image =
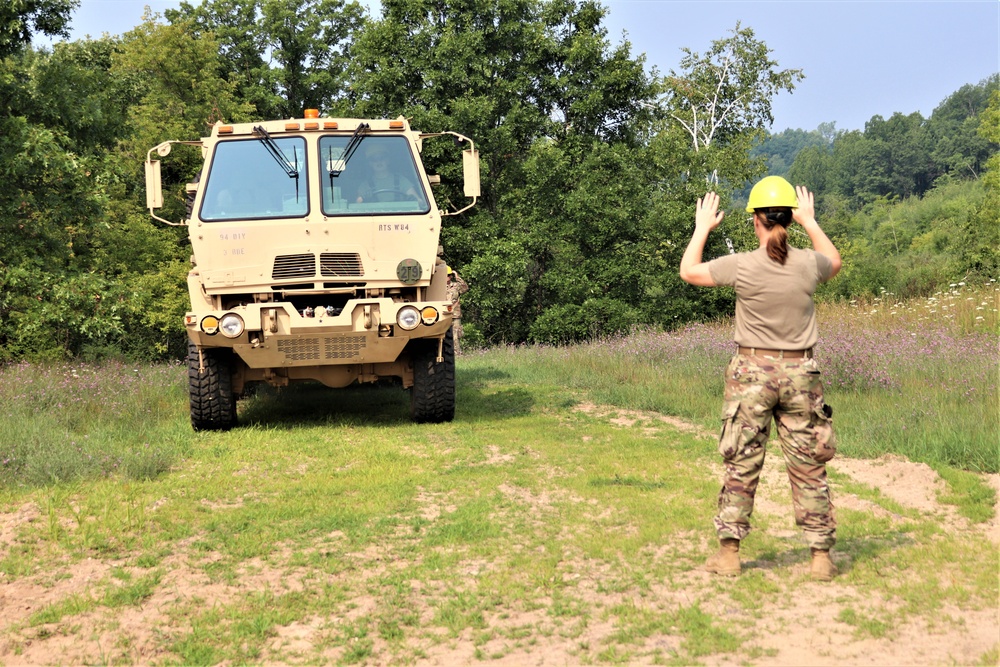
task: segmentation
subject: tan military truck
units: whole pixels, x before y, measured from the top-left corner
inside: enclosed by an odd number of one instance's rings
[[[450,421],[455,411],[455,378],[451,304],[446,291],[446,266],[438,254],[443,216],[455,215],[473,206],[479,195],[479,157],[472,140],[453,132],[424,134],[410,128],[408,120],[321,118],[316,110],[306,110],[304,118],[253,123],[215,124],[210,135],[197,141],[167,141],[150,150],[146,162],[147,205],[153,217],[168,224],[187,225],[193,253],[188,282],[191,306],[184,319],[189,340],[188,371],[192,426],[197,430],[228,429],[237,424],[236,399],[255,382],[283,386],[293,382],[316,381],[333,388],[397,377],[411,394],[411,417],[418,422]],[[420,158],[424,140],[450,135],[462,149],[465,196],[471,200],[461,210],[439,211],[429,189],[441,179],[425,172]],[[163,204],[159,157],[168,155],[174,142],[200,146],[205,163],[196,179],[187,185],[188,219],[178,223],[165,220],[153,212]]]

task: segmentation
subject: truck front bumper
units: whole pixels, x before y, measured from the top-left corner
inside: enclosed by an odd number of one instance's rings
[[[401,303],[386,299],[368,299],[363,301],[352,301],[337,315],[322,313],[306,316],[296,311],[291,304],[285,302],[248,304],[222,312],[191,312],[186,315],[186,327],[190,340],[200,348],[231,348],[251,369],[356,364],[376,364],[396,361],[409,341],[415,339],[439,339],[447,333],[452,323],[451,304],[446,302]],[[436,317],[422,317],[416,327],[407,332],[397,322],[397,314],[405,307],[415,307],[419,310],[434,309]],[[238,336],[228,337],[213,324],[228,314],[237,315],[244,322],[244,329]]]

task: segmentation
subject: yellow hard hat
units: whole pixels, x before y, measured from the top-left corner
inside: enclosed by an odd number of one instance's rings
[[[746,210],[751,213],[758,209],[764,208],[781,207],[797,208],[798,204],[794,187],[786,180],[779,176],[768,176],[759,181],[752,189],[750,193]]]
[[[446,265],[446,268],[447,274],[451,274],[455,272],[453,270],[450,266]]]

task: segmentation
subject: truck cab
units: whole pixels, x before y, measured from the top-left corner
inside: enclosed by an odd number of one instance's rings
[[[424,134],[410,128],[408,120],[324,118],[309,109],[302,119],[214,125],[210,136],[189,144],[199,145],[205,162],[197,178],[187,186],[189,219],[175,224],[158,217],[154,211],[163,206],[159,158],[168,155],[172,141],[151,149],[146,162],[147,204],[153,217],[169,224],[187,225],[193,253],[188,282],[190,309],[185,315],[192,425],[196,430],[229,429],[237,424],[236,400],[253,382],[284,386],[292,382],[317,381],[333,389],[395,377],[411,394],[411,417],[418,422],[451,421],[455,407],[454,351],[451,327],[454,305],[448,297],[446,266],[438,252],[442,220],[472,207],[479,195],[479,157],[470,138],[451,132]],[[472,201],[456,212],[438,210],[430,189],[439,179],[426,173],[420,158],[424,140],[450,135],[463,150],[464,194]]]

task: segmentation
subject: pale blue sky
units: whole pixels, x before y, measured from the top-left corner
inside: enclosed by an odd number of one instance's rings
[[[782,94],[774,101],[774,133],[790,127],[814,130],[820,123],[833,121],[841,130],[862,129],[871,116],[918,112],[928,118],[938,104],[964,84],[975,83],[1000,70],[1000,2],[996,0],[771,0],[602,0],[609,11],[605,23],[611,43],[619,44],[625,33],[634,54],[645,53],[648,66],[665,73],[679,66],[683,46],[704,54],[715,40],[726,38],[739,20],[767,44],[780,67],[802,69],[806,75],[793,94]],[[156,13],[178,5],[180,0],[83,0],[71,23],[71,39],[122,33],[139,24],[146,4]],[[369,6],[378,6],[378,0],[369,0]]]

